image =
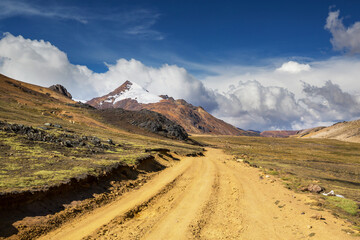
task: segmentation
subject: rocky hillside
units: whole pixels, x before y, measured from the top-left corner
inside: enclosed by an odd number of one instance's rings
[[[101,115],[107,122],[117,126],[120,125],[120,126],[124,124],[124,122],[141,128],[154,133],[170,138],[181,140],[188,140],[188,135],[184,129],[179,125],[168,119],[164,116],[158,113],[144,109],[139,111],[132,111],[126,110],[119,108],[114,109],[105,109],[99,110]]]
[[[162,114],[171,120],[182,126],[188,133],[195,134],[231,135],[257,135],[257,134],[239,129],[221,120],[216,118],[207,112],[201,107],[197,107],[181,99],[175,100],[174,98],[163,95],[161,96],[157,96],[150,93],[144,89],[139,89],[139,85],[136,84],[129,81],[127,81],[112,92],[104,96],[93,99],[87,102],[89,104],[99,109],[118,108],[122,108],[128,110],[136,110],[147,109]]]
[[[299,137],[306,138],[325,138],[341,140],[341,141],[356,142],[360,143],[360,119],[358,120],[346,122],[340,122],[333,125],[329,127],[320,127],[301,132],[299,133]]]
[[[71,100],[71,95],[63,85],[54,85],[49,88],[34,85],[8,78],[0,74],[0,102],[7,102],[6,106],[0,106],[0,121],[2,117],[9,117],[8,120],[12,121],[20,119],[24,119],[25,124],[30,119],[43,124],[46,118],[53,117],[63,120],[72,124],[80,123],[97,126],[109,123],[113,125],[118,129],[144,136],[157,137],[163,137],[181,140],[187,140],[188,136],[186,132],[182,127],[163,116],[159,114],[148,111],[137,112],[127,111],[110,111],[103,112],[89,105]],[[41,117],[28,116],[26,110],[31,107],[30,111],[38,113]],[[17,112],[13,106],[14,103],[19,109]],[[4,111],[10,107],[11,111]],[[98,120],[102,120],[101,124]],[[41,108],[34,110],[37,107]],[[88,114],[84,115],[85,111]]]

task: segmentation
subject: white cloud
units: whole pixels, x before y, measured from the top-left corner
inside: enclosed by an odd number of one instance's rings
[[[217,75],[199,80],[180,67],[166,64],[157,68],[147,66],[136,60],[119,59],[115,64],[107,65],[108,69],[105,73],[95,73],[85,66],[75,65],[69,62],[66,54],[50,43],[42,40],[35,40],[25,39],[21,36],[16,37],[7,33],[0,41],[0,73],[16,79],[44,86],[48,86],[59,83],[64,85],[76,99],[89,99],[109,93],[127,80],[133,81],[144,87],[154,94],[166,94],[175,98],[182,98],[195,105],[202,106],[214,115],[239,127],[246,129],[296,129],[312,127],[331,122],[356,118],[360,118],[360,84],[358,80],[358,69],[360,69],[360,59],[353,57],[343,57],[333,58],[323,61],[310,61],[311,71],[301,71],[295,74],[280,72],[273,66],[258,67],[232,66],[216,67]]]
[[[231,85],[228,91],[222,94],[216,96],[219,106],[213,113],[215,115],[235,125],[248,129],[301,129],[333,123],[339,121],[355,119],[360,117],[360,98],[350,94],[341,90],[339,86],[328,81],[321,87],[314,86],[303,82],[303,87],[304,97],[299,99],[291,92],[285,88],[272,86],[265,87],[257,81],[240,82],[236,86]]]
[[[309,64],[301,64],[297,62],[293,61],[288,61],[290,62],[283,63],[281,67],[280,67],[275,70],[279,72],[292,73],[294,74],[299,73],[305,71],[310,71],[311,68]]]
[[[323,87],[318,87],[305,83],[303,90],[308,98],[301,99],[300,101],[306,104],[308,108],[318,113],[317,116],[320,120],[336,121],[340,121],[348,119],[351,119],[355,116],[360,117],[360,103],[359,99],[355,96],[343,91],[338,84],[333,84],[331,81],[327,81]]]
[[[360,84],[358,80],[360,65],[360,58],[346,56],[332,58],[322,61],[310,61],[311,71],[302,71],[296,74],[280,72],[273,66],[253,67],[239,66],[228,67],[230,66],[216,67],[217,75],[209,76],[201,79],[205,86],[218,90],[222,97],[217,96],[219,108],[213,111],[214,115],[242,128],[269,129],[297,129],[313,127],[338,121],[348,120],[360,118]]]
[[[8,33],[0,40],[0,72],[10,77],[24,81],[44,86],[48,86],[58,83],[63,84],[72,94],[77,99],[89,99],[93,97],[106,94],[113,90],[127,80],[133,81],[141,85],[154,94],[167,94],[176,98],[183,98],[191,102],[196,105],[202,105],[209,109],[214,108],[216,104],[210,92],[206,90],[202,83],[189,74],[186,70],[177,66],[166,64],[159,68],[154,68],[146,66],[140,62],[133,59],[129,60],[124,59],[120,59],[113,65],[108,65],[108,71],[104,73],[94,73],[85,66],[71,64],[68,59],[66,54],[48,42],[35,40],[25,39],[21,36],[16,37]]]
[[[339,18],[340,10],[329,12],[326,23],[325,28],[331,32],[332,36],[331,42],[335,50],[343,50],[348,51],[351,53],[360,53],[360,22],[355,22],[351,27],[345,27],[343,23],[342,18]]]
[[[62,84],[76,93],[75,96],[80,99],[95,93],[91,87],[84,87],[89,77],[93,73],[86,66],[74,65],[69,62],[67,55],[49,42],[25,39],[21,36],[16,37],[8,33],[0,40],[0,58],[2,58],[2,63],[0,66],[0,72],[10,77],[35,84],[45,86],[49,86],[58,83]]]
[[[156,23],[158,20],[160,16],[161,15],[157,13],[146,9],[137,9],[137,10],[127,13],[121,14],[122,16],[121,18],[125,20],[130,26],[122,32],[130,36],[134,36],[145,39],[159,40],[163,40],[165,38],[164,34],[158,31],[153,29],[153,27]]]
[[[94,74],[91,79],[92,83],[98,91],[99,95],[105,94],[119,86],[122,83],[127,80],[134,81],[142,86],[152,93],[160,95],[162,94],[166,94],[175,98],[182,98],[196,105],[201,105],[209,109],[213,109],[215,107],[216,103],[211,94],[204,86],[201,81],[197,80],[184,69],[174,65],[168,65],[166,64],[158,68],[149,67],[134,59],[128,60],[124,59],[120,59],[113,65],[108,65],[108,71],[100,74]]]
[[[266,87],[262,85],[257,81],[250,81],[242,82],[240,81],[236,86],[232,85],[228,91],[217,97],[219,104],[218,109],[214,111],[214,114],[219,117],[226,119],[234,125],[249,129],[268,129],[266,128],[279,129],[284,128],[291,129],[293,124],[301,121],[302,116],[305,114],[306,110],[299,105],[293,93],[284,88],[271,86],[272,87]]]

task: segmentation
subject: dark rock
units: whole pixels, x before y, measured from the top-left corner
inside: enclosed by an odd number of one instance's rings
[[[139,111],[130,111],[119,108],[114,109],[108,109],[100,110],[101,116],[105,118],[110,122],[116,125],[120,125],[120,121],[116,119],[121,119],[121,121],[125,121],[130,124],[146,130],[150,132],[154,133],[170,138],[182,140],[188,140],[188,135],[184,128],[176,123],[170,120],[163,115],[152,111],[143,109]]]
[[[152,149],[145,149],[145,152],[158,152],[164,154],[168,154],[170,151],[170,149],[162,148],[154,148]]]
[[[53,126],[57,128],[62,128],[62,126],[58,124],[54,124]]]
[[[66,105],[74,107],[87,109],[92,110],[96,109],[96,108],[88,104],[80,102],[75,102],[77,103],[67,103]]]
[[[72,95],[69,93],[65,87],[59,84],[55,84],[57,85],[53,85],[49,87],[50,89],[59,93],[70,99],[72,99]]]
[[[100,139],[96,137],[93,137],[91,140],[92,143],[97,146],[98,145],[102,144],[101,143]]]
[[[25,138],[32,141],[37,141],[50,142],[59,145],[67,147],[87,147],[91,151],[96,153],[101,152],[105,149],[114,149],[114,144],[110,145],[102,144],[99,138],[95,137],[79,136],[75,134],[63,134],[55,135],[42,130],[48,127],[41,126],[38,128],[34,128],[30,126],[26,126],[19,124],[11,124],[6,122],[0,121],[0,131],[2,131],[14,133],[24,135]],[[93,151],[87,141],[91,140],[92,143],[96,146],[97,149]]]
[[[112,139],[108,139],[107,142],[112,145],[115,145]]]
[[[73,147],[73,146],[70,140],[66,140],[64,143],[64,146],[69,147]]]

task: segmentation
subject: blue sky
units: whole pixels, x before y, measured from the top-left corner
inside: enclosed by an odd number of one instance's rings
[[[0,73],[25,81],[45,86],[55,83],[63,83],[77,99],[88,99],[105,94],[126,80],[133,80],[156,94],[167,94],[177,98],[182,98],[196,105],[200,105],[216,116],[242,128],[263,129],[296,129],[331,124],[335,122],[360,118],[360,84],[358,80],[358,70],[360,66],[360,1],[351,0],[345,1],[336,0],[270,1],[265,0],[241,1],[130,1],[28,0],[0,0],[0,31],[3,35],[0,41]]]
[[[120,58],[134,58],[152,66],[158,66],[165,63],[182,65],[182,60],[200,63],[225,63],[229,62],[256,65],[269,58],[307,57],[322,59],[339,53],[332,51],[329,32],[324,29],[324,23],[331,5],[344,12],[344,23],[359,20],[360,5],[359,1],[247,1],[80,1],[47,1],[18,1],[23,8],[31,7],[40,11],[40,13],[26,13],[26,9],[21,9],[8,15],[3,13],[0,22],[0,31],[22,36],[32,39],[43,39],[49,41],[66,53],[72,63],[86,65],[98,72],[106,71],[103,62],[113,63]],[[48,11],[54,14],[47,16]],[[0,0],[0,2],[15,2]]]

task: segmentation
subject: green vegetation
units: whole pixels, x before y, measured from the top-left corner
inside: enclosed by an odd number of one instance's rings
[[[167,147],[174,151],[185,154],[200,150],[199,148],[174,141],[169,141],[163,145],[161,141],[151,140],[157,144],[150,142],[143,142],[142,146],[137,139],[132,139],[135,143],[122,141],[116,147],[95,153],[91,152],[87,147],[74,147],[70,148],[52,143],[29,140],[23,135],[0,131],[0,191],[4,192],[16,190],[39,189],[49,186],[65,182],[74,177],[81,177],[89,174],[96,175],[102,172],[101,169],[115,166],[120,163],[124,164],[133,165],[138,161],[136,160],[149,154],[144,152],[146,148],[162,148]],[[117,144],[119,142],[114,140]]]
[[[348,213],[355,216],[356,215],[359,213],[359,207],[356,203],[356,202],[350,199],[341,198],[334,196],[330,196],[325,199],[332,205],[342,209],[343,210]]]
[[[0,120],[36,128],[43,127],[46,122],[62,125],[62,128],[49,128],[46,133],[59,137],[66,135],[95,136],[100,139],[102,144],[108,145],[107,140],[111,138],[116,145],[98,151],[88,140],[87,146],[77,147],[66,147],[54,142],[48,142],[28,140],[25,135],[6,132],[0,130],[0,192],[19,191],[31,189],[39,189],[64,182],[74,177],[81,177],[88,174],[95,175],[103,173],[103,169],[107,169],[122,164],[134,165],[139,157],[148,156],[144,149],[159,148],[166,148],[181,155],[185,155],[195,152],[200,152],[202,148],[182,142],[158,137],[151,137],[134,134],[125,129],[110,125],[100,118],[93,109],[79,106],[71,106],[54,98],[50,98],[38,90],[39,94],[35,92],[26,92],[0,79]],[[20,84],[26,86],[25,82]]]

